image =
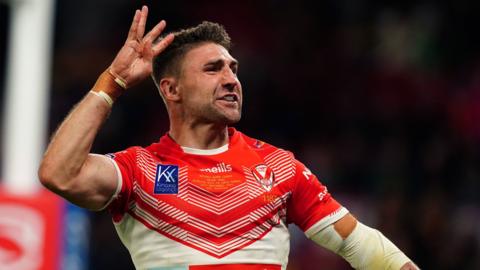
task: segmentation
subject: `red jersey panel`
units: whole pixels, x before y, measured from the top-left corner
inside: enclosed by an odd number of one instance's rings
[[[119,236],[130,252],[137,268],[148,269],[163,266],[185,266],[221,264],[240,264],[244,263],[280,265],[286,267],[289,248],[288,222],[293,222],[305,231],[314,228],[317,232],[340,218],[348,212],[330,196],[327,190],[305,166],[296,160],[291,153],[247,136],[233,129],[229,129],[230,140],[227,148],[222,152],[208,155],[187,153],[166,134],[160,141],[145,148],[132,147],[112,155],[119,173],[121,189],[109,206]]]

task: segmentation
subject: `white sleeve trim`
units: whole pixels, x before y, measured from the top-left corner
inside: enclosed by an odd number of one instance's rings
[[[350,212],[346,209],[347,208],[342,207],[337,210],[329,215],[325,217],[313,225],[308,229],[305,231],[305,235],[309,238],[310,238],[315,234],[328,226],[333,223],[337,221]]]
[[[115,160],[111,158],[107,158],[111,161],[115,168],[117,176],[117,186],[115,191],[107,202],[99,211],[103,210],[109,206],[112,201],[116,199],[122,188],[123,184],[123,180],[121,172]]]

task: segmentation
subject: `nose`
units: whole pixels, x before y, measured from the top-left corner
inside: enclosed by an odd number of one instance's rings
[[[222,86],[229,91],[233,91],[238,87],[239,83],[238,77],[237,76],[232,70],[230,67],[226,67],[223,72],[223,76],[222,77],[223,79]]]

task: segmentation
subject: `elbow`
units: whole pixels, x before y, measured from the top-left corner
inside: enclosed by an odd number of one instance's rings
[[[38,177],[41,184],[48,189],[56,193],[58,193],[66,189],[66,186],[63,180],[65,178],[61,176],[60,169],[54,166],[48,162],[44,160],[41,164],[38,170]]]
[[[52,184],[56,181],[53,180],[55,179],[54,174],[54,170],[51,165],[50,167],[47,162],[43,161],[42,162],[38,170],[38,178],[41,184],[45,187],[49,189],[55,185]]]

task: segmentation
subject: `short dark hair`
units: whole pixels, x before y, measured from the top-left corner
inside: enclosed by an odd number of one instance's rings
[[[188,51],[202,44],[210,42],[218,44],[230,51],[231,45],[231,41],[229,36],[224,27],[221,24],[205,21],[197,26],[181,30],[173,33],[175,37],[172,43],[154,59],[152,77],[157,85],[164,76],[178,76],[180,73],[181,65],[183,58]],[[164,38],[166,36],[164,35],[158,39],[157,42]]]

